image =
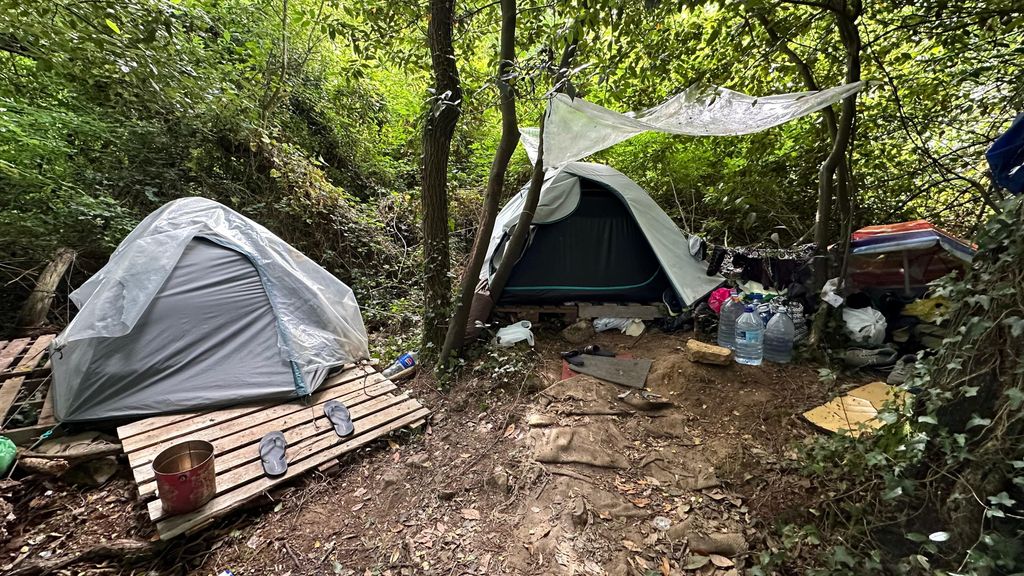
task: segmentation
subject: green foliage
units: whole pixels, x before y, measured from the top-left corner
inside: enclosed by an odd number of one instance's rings
[[[762,558],[764,571],[796,561],[797,542],[812,545],[803,551],[815,565],[828,566],[821,574],[876,573],[882,566],[895,573],[926,573],[932,569],[976,575],[1018,573],[1024,566],[1024,505],[1024,448],[1019,441],[1024,427],[1024,353],[1019,336],[1024,315],[1024,274],[1019,264],[1024,256],[1024,241],[1018,231],[1024,222],[1024,203],[1018,198],[1006,202],[980,233],[975,267],[964,281],[947,278],[939,281],[933,290],[955,303],[948,322],[951,332],[936,355],[920,360],[907,387],[920,392],[906,406],[881,413],[880,417],[889,424],[874,435],[857,439],[840,436],[819,438],[805,450],[806,471],[828,488],[815,509],[817,542],[784,539],[783,546]],[[834,545],[845,542],[844,556],[836,562]],[[788,526],[783,536],[802,531]]]

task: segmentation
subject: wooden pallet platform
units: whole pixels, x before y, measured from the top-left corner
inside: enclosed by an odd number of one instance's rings
[[[640,304],[636,303],[584,303],[580,302],[561,305],[500,305],[494,308],[496,313],[510,314],[516,320],[528,320],[535,323],[540,321],[542,315],[561,316],[565,322],[574,322],[579,319],[608,318],[638,318],[642,320],[652,320],[669,316],[663,303]]]
[[[36,425],[54,425],[51,400],[48,393],[51,379],[48,349],[55,336],[51,334],[32,338],[22,338],[9,341],[0,341],[0,431]]]
[[[398,391],[396,385],[370,366],[360,364],[331,377],[307,399],[274,404],[250,405],[206,412],[153,417],[117,428],[118,433],[138,487],[140,499],[144,502],[162,540],[196,531],[275,486],[317,469],[325,469],[337,463],[338,458],[400,428],[422,423],[430,412],[417,401]],[[189,440],[207,440],[215,446],[216,494],[205,506],[191,513],[175,516],[164,515],[156,490],[152,464],[154,457],[165,448]],[[278,478],[268,478],[263,471],[258,449],[260,439],[267,433],[276,430],[282,431],[287,441],[288,471]],[[355,428],[354,434],[340,439],[323,413],[323,404],[332,399],[340,400],[349,408]]]

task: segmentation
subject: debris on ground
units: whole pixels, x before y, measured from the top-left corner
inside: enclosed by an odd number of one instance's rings
[[[703,342],[697,339],[691,338],[686,342],[686,348],[689,355],[689,359],[693,362],[726,366],[733,363],[733,353],[731,349]]]

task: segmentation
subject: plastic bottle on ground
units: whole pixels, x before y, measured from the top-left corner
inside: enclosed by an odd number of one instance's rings
[[[787,363],[791,361],[795,336],[795,328],[794,324],[785,308],[780,308],[774,315],[768,323],[764,335],[764,351],[763,356],[765,360],[778,363]]]
[[[387,378],[390,378],[416,365],[417,352],[410,352],[400,355],[397,360],[383,371],[382,375]]]
[[[737,319],[743,311],[743,306],[738,297],[736,290],[732,290],[730,297],[724,303],[720,311],[717,340],[719,346],[735,349],[735,328]]]
[[[753,306],[746,306],[744,312],[736,322],[735,331],[735,358],[738,363],[756,366],[762,364],[763,352],[763,338],[765,329],[759,316]]]

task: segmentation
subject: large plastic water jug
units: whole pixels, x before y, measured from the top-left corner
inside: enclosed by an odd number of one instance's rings
[[[738,363],[749,365],[761,365],[763,356],[763,344],[764,326],[760,317],[753,306],[746,306],[744,312],[736,322],[735,331],[735,358]]]
[[[726,301],[723,305],[720,311],[717,340],[719,346],[726,347],[731,349],[735,349],[735,332],[736,322],[738,318],[743,312],[744,307],[738,298],[736,290],[732,290],[731,296]]]
[[[786,309],[782,308],[777,311],[768,323],[764,335],[764,359],[775,363],[787,363],[791,361],[795,336],[795,327]]]

